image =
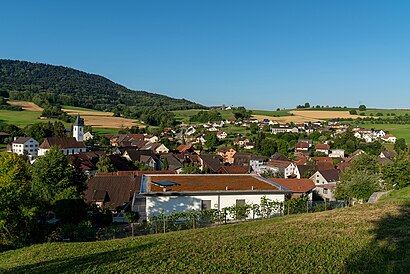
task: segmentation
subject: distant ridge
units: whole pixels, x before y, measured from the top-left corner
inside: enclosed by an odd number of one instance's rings
[[[166,110],[207,109],[204,106],[184,99],[177,99],[166,96],[144,91],[137,91],[131,90],[104,77],[97,75],[62,66],[57,66],[31,62],[0,59],[0,96],[7,97],[14,100],[21,100],[32,101],[39,105],[57,104],[68,105],[107,111],[121,112],[127,116],[127,112],[135,112],[149,108],[160,107]]]

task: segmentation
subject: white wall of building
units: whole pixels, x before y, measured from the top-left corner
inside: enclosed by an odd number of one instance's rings
[[[244,194],[232,195],[222,194],[220,195],[215,194],[211,195],[180,196],[146,196],[146,215],[148,219],[152,216],[162,212],[167,215],[173,212],[180,212],[194,210],[202,210],[202,201],[211,201],[211,209],[216,209],[221,210],[226,207],[236,205],[237,200],[245,200],[245,203],[250,204],[260,204],[260,201],[263,196],[274,201],[283,202],[285,198],[285,194]]]

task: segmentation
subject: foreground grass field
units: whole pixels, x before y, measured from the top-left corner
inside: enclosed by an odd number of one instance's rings
[[[338,273],[354,272],[367,273],[407,273],[410,268],[410,205],[410,188],[385,196],[381,202],[326,212],[287,216],[270,219],[216,227],[100,242],[86,243],[57,243],[37,245],[0,254],[0,272],[9,273],[150,273]]]

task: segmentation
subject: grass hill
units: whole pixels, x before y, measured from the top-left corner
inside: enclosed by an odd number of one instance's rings
[[[193,272],[216,273],[343,273],[350,272],[373,273],[406,273],[410,267],[410,192],[410,188],[388,194],[380,202],[326,212],[286,216],[277,218],[216,227],[99,242],[79,243],[54,243],[31,246],[17,250],[0,253],[0,271],[7,273],[72,273],[76,272],[93,273],[99,272],[108,273],[189,273]]]
[[[75,106],[100,110],[105,111],[123,111],[127,106],[140,107],[161,107],[167,110],[200,109],[206,108],[203,106],[184,99],[176,99],[162,95],[151,93],[144,91],[135,91],[113,82],[108,79],[101,76],[84,72],[67,67],[21,61],[5,60],[0,60],[0,96],[9,97],[13,100],[31,101],[41,106],[47,103]]]

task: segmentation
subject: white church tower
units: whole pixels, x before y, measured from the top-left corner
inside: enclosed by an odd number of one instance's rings
[[[83,119],[81,119],[79,115],[78,115],[75,122],[73,126],[73,137],[76,138],[77,142],[83,142],[84,140],[84,124]]]

